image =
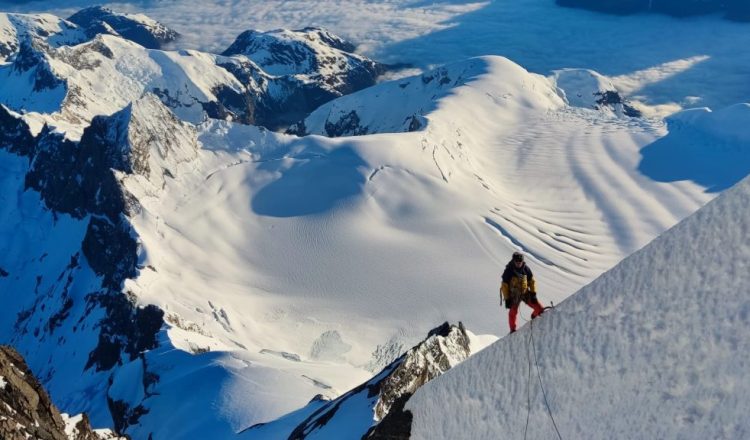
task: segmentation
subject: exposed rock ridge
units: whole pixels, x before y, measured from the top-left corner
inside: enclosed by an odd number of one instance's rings
[[[469,338],[462,323],[457,326],[450,325],[446,322],[441,326],[431,331],[427,339],[407,352],[398,367],[380,383],[380,396],[375,409],[375,420],[382,420],[389,412],[395,401],[405,394],[413,394],[416,390],[429,381],[442,374],[470,356]]]
[[[49,440],[94,440],[118,438],[111,431],[105,430],[94,431],[91,427],[88,418],[85,414],[72,418],[65,415],[61,415],[40,383],[29,369],[21,355],[11,347],[3,345],[0,348],[0,438],[7,440],[24,440],[28,439]]]
[[[362,399],[366,400],[371,408],[372,426],[363,426],[361,432],[349,432],[353,436],[362,436],[362,438],[407,438],[411,423],[410,414],[402,410],[411,395],[420,387],[464,360],[471,354],[469,337],[462,323],[457,326],[451,325],[446,322],[430,332],[427,338],[412,348],[385,368],[372,379],[355,388],[338,398],[327,403],[315,411],[294,429],[289,436],[289,440],[301,440],[313,435],[320,436],[335,436],[336,429],[335,425],[340,421],[341,414],[351,415],[348,405],[362,407]]]

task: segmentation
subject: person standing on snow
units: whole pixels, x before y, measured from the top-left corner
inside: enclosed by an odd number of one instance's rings
[[[532,320],[543,313],[545,309],[537,298],[535,281],[531,269],[525,264],[524,255],[520,252],[514,252],[511,260],[506,266],[502,276],[501,293],[505,302],[505,306],[509,311],[509,319],[510,333],[516,332],[516,320],[519,306],[522,300],[534,310],[531,316]]]

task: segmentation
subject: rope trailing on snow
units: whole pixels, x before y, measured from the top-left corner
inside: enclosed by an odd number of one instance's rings
[[[524,433],[524,440],[528,439],[527,438],[527,434],[530,417],[531,402],[530,398],[531,366],[531,358],[529,352],[529,344],[527,339],[526,351],[528,364],[527,373],[527,415],[525,428]]]
[[[543,384],[538,363],[538,359],[536,353],[534,340],[533,335],[533,319],[530,324],[530,339],[532,348],[534,355],[534,360],[536,367],[537,374],[541,390],[542,390],[545,405],[550,418],[559,440],[562,440],[562,437],[557,426],[551,411],[546,394]],[[527,428],[528,426],[528,413],[527,415]],[[530,363],[529,368],[530,370]],[[530,412],[530,405],[529,410]],[[527,351],[528,354],[528,348]]]

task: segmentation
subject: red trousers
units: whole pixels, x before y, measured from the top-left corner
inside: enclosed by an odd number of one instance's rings
[[[523,303],[524,302],[534,310],[531,316],[532,320],[533,319],[540,315],[544,310],[544,308],[539,301],[535,298],[532,299],[523,299]],[[520,301],[512,306],[509,310],[509,321],[510,329],[512,332],[516,330],[516,322]]]

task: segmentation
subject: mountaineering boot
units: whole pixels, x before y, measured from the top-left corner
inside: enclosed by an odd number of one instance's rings
[[[533,320],[544,312],[546,308],[542,306],[539,302],[534,302],[536,303],[529,303],[527,304],[533,308],[533,312],[531,316],[532,321]]]

